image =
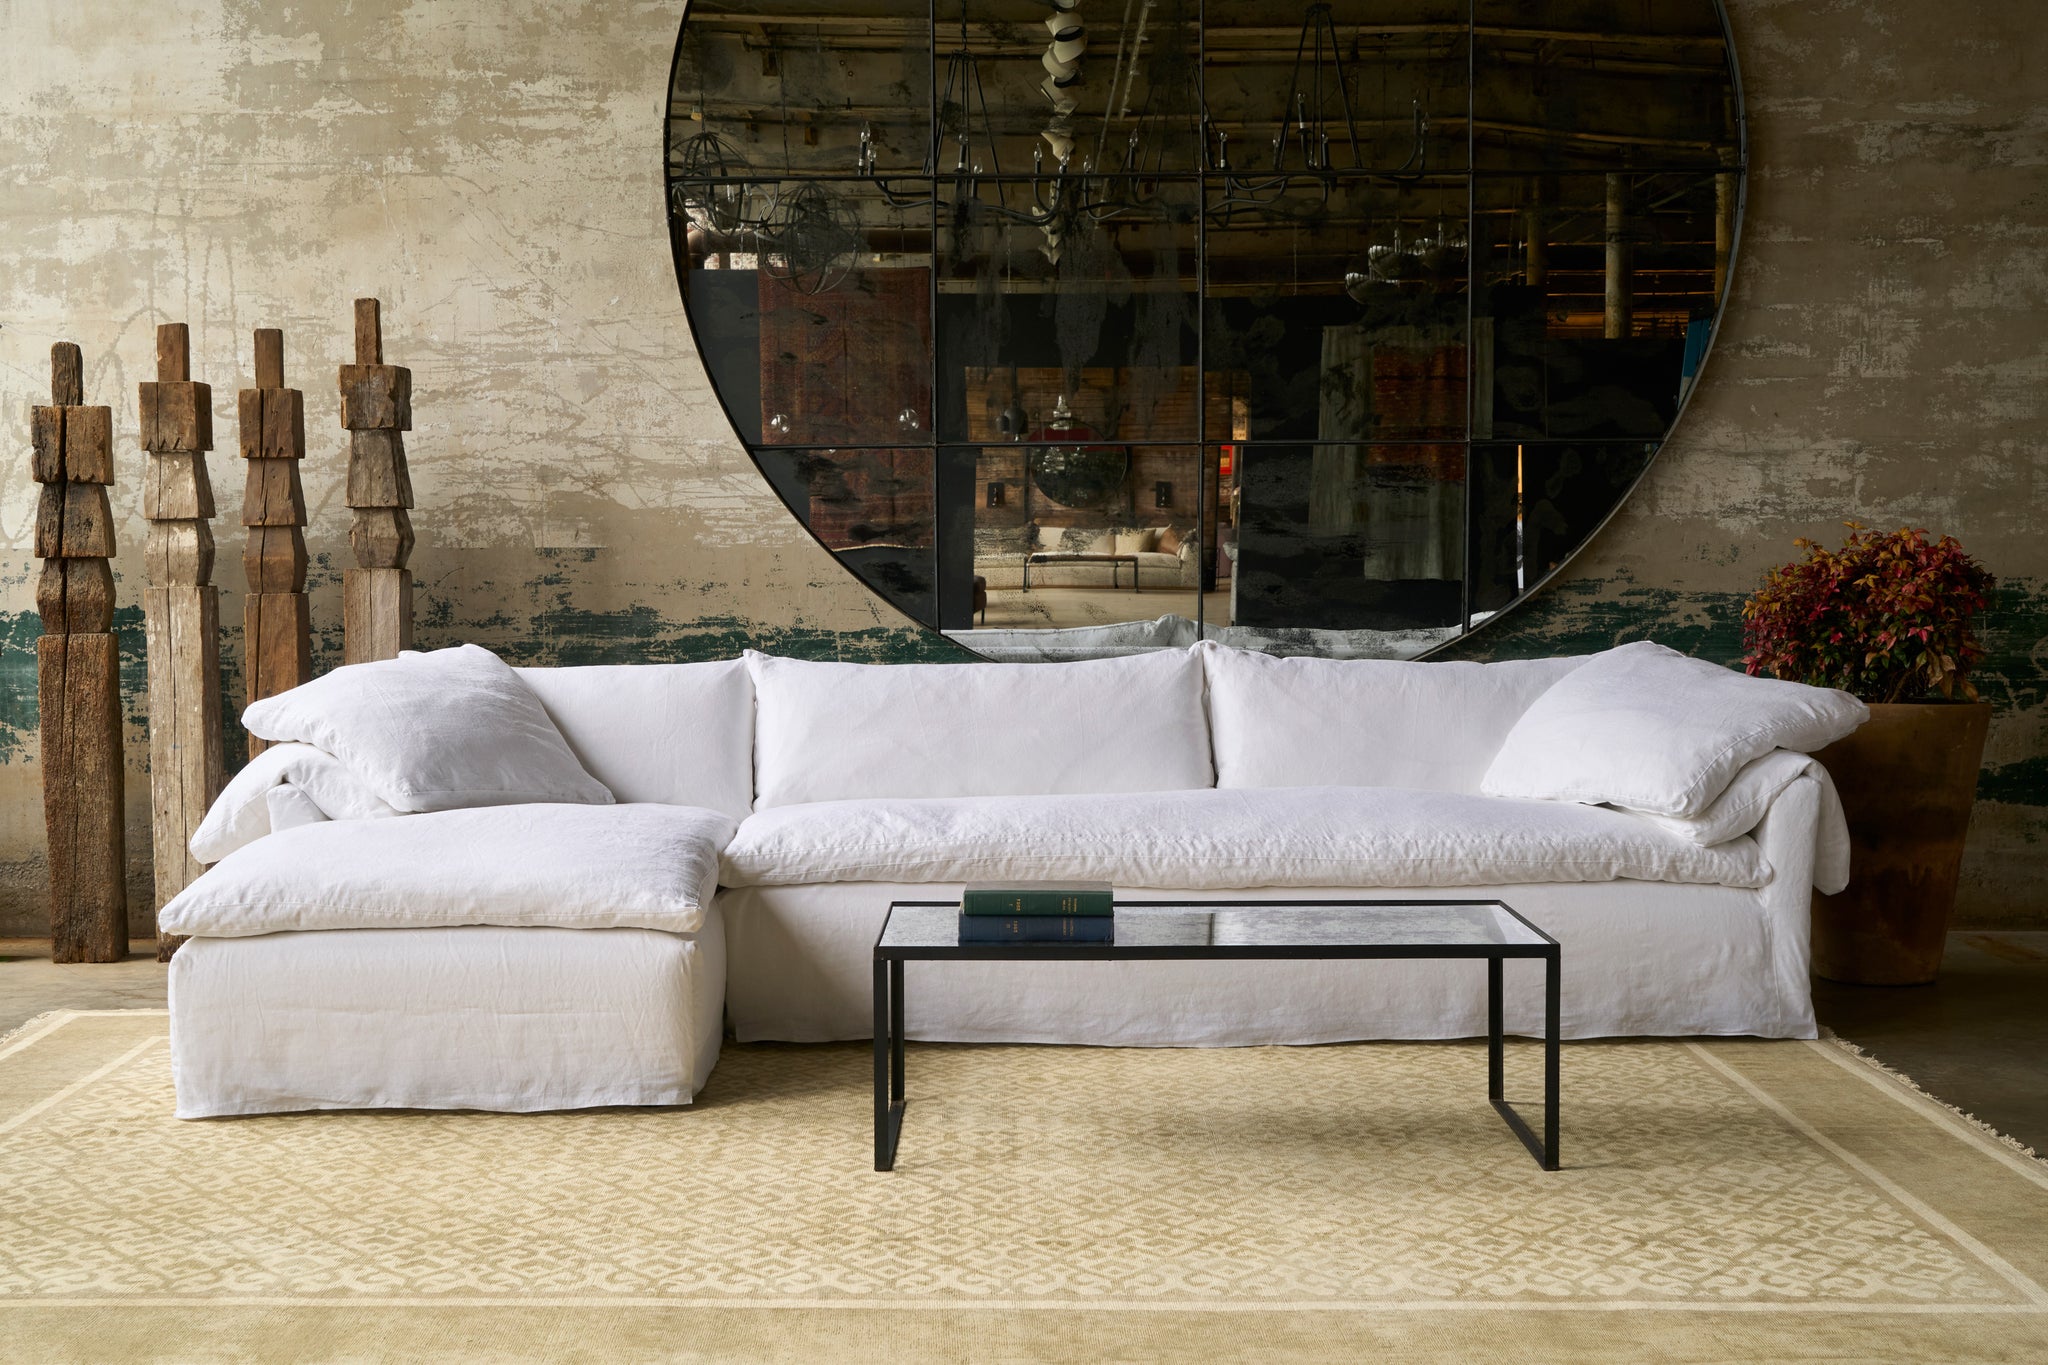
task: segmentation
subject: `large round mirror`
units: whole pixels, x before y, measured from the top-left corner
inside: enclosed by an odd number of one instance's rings
[[[1528,595],[1590,536],[1634,486],[1678,416],[1711,340],[1739,224],[1745,159],[1739,88],[1719,0],[1332,0],[1288,8],[1265,0],[693,0],[677,42],[666,150],[676,266],[699,349],[726,410],[772,487],[843,564],[903,612],[993,659],[1074,658],[1218,639],[1243,647],[1338,656],[1415,657],[1471,630]]]

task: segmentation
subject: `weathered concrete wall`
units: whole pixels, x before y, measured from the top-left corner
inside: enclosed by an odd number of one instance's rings
[[[13,455],[0,485],[0,933],[42,931],[41,830],[33,670],[33,488],[26,478],[27,407],[46,392],[49,342],[69,337],[86,348],[89,400],[116,406],[122,626],[130,638],[131,850],[145,856],[135,382],[149,376],[155,323],[186,320],[225,435],[257,325],[285,328],[289,380],[307,390],[314,609],[327,665],[338,657],[339,571],[348,558],[332,369],[345,355],[350,298],[383,297],[389,357],[414,369],[420,643],[477,639],[521,661],[708,657],[752,643],[787,652],[864,659],[951,657],[950,647],[910,628],[839,569],[779,505],[729,434],[693,353],[672,276],[661,209],[660,117],[679,4],[453,0],[260,6],[245,0],[175,0],[155,6],[20,0],[0,8],[9,71],[0,96],[0,428]],[[2001,702],[1966,896],[1974,923],[2048,923],[2048,779],[2039,652],[2048,629],[2048,551],[2029,527],[2048,475],[2040,394],[2047,366],[2048,82],[2037,63],[2034,7],[2019,0],[1733,3],[1758,159],[1735,305],[1701,393],[1642,492],[1549,594],[1464,646],[1475,657],[1575,648],[1650,634],[1733,659],[1738,601],[1797,534],[1830,534],[1841,517],[1920,522],[1960,536],[2007,581],[1986,689]],[[240,469],[231,449],[214,455],[225,621],[240,621]],[[240,698],[237,631],[224,640],[231,699]]]
[[[339,661],[340,569],[350,560],[333,366],[347,358],[351,298],[382,296],[388,357],[413,368],[417,427],[407,439],[416,494],[419,639],[426,647],[471,638],[525,661],[724,655],[749,644],[857,658],[913,657],[931,646],[833,563],[774,499],[732,437],[693,353],[668,253],[661,184],[661,116],[680,5],[512,0],[258,5],[238,0],[174,0],[161,4],[23,0],[0,7],[7,70],[0,92],[0,432],[9,456],[0,490],[0,933],[43,932],[42,838],[36,732],[32,533],[35,488],[27,479],[27,408],[47,399],[49,343],[74,338],[86,352],[89,400],[115,406],[121,627],[127,632],[132,886],[147,906],[147,803],[139,609],[141,521],[134,385],[152,374],[156,323],[190,322],[196,377],[213,384],[220,445],[212,458],[224,623],[240,624],[241,465],[232,448],[234,390],[253,381],[252,328],[284,328],[289,381],[307,391],[313,606],[325,667]],[[230,698],[239,710],[239,628],[224,639]]]

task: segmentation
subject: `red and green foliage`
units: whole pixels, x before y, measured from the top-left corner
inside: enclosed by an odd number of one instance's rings
[[[1970,623],[1987,604],[1996,580],[1947,535],[1934,542],[1922,528],[1879,533],[1849,521],[1850,535],[1838,551],[1800,538],[1806,557],[1771,571],[1743,609],[1746,672],[1843,690],[1870,702],[1915,701],[1933,697],[1977,699],[1967,675],[1985,653]]]

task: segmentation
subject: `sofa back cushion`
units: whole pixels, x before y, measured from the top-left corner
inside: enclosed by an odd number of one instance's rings
[[[1522,713],[1549,687],[1584,662],[1582,657],[1477,664],[1276,657],[1209,643],[1196,647],[1206,667],[1218,787],[1371,786],[1476,793],[1490,763]]]
[[[752,807],[753,693],[743,659],[701,663],[587,666],[517,669],[584,766],[613,792],[618,801],[702,807],[743,819]]]
[[[748,652],[757,698],[755,808],[876,797],[954,797],[1162,791],[1209,787],[1213,772],[1203,704],[1202,663],[1187,650],[1165,650],[1123,658],[1066,663],[879,665],[800,661]]]

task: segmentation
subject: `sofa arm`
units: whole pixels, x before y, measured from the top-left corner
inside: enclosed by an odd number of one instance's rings
[[[1817,1037],[1811,1002],[1810,959],[1811,898],[1818,873],[1825,870],[1817,866],[1823,840],[1824,808],[1833,794],[1824,772],[1801,774],[1774,799],[1753,835],[1771,871],[1771,880],[1759,893],[1769,939],[1777,993],[1782,1004],[1781,1036]]]
[[[1195,534],[1190,533],[1182,542],[1177,555],[1177,585],[1183,587],[1198,587],[1201,580],[1202,557],[1200,543]]]

